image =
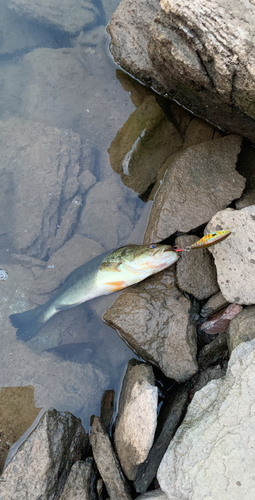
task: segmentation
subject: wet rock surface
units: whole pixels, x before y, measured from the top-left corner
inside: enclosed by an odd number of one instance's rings
[[[46,497],[52,497],[59,494],[64,485],[72,464],[77,460],[76,456],[85,457],[88,452],[88,437],[81,425],[81,421],[69,413],[60,413],[53,409],[44,414],[36,428],[19,448],[16,454],[5,470],[3,476],[3,480],[0,484],[0,493],[2,500],[10,500],[18,497],[31,499],[38,498],[38,492]]]
[[[237,317],[232,320],[228,328],[227,333],[227,341],[230,354],[240,343],[245,342],[252,340],[255,336],[255,306],[250,306],[241,311]]]
[[[234,231],[231,235],[219,245],[217,245],[209,248],[214,257],[217,270],[218,282],[220,289],[226,300],[240,304],[255,304],[255,274],[253,270],[255,263],[255,227],[254,223],[255,219],[255,204],[240,210],[234,210],[229,208],[219,212],[212,218],[206,229],[209,232],[222,228],[227,228]]]
[[[200,314],[203,318],[207,318],[222,309],[228,305],[228,303],[220,291],[216,294],[211,296],[208,300],[203,306],[200,312]]]
[[[99,418],[94,416],[90,438],[91,440],[92,450],[94,458],[101,476],[106,486],[107,491],[110,496],[111,500],[131,500],[132,498],[128,484],[122,472],[117,458],[115,454],[108,435],[102,426]]]
[[[235,500],[239,499],[241,495],[249,499],[253,498],[254,485],[253,460],[254,462],[253,431],[255,422],[252,408],[255,388],[253,375],[254,371],[254,359],[255,340],[239,345],[232,353],[226,376],[218,380],[213,380],[200,391],[196,392],[182,424],[178,430],[168,449],[160,466],[157,477],[161,488],[166,493],[168,500],[177,496],[192,499],[209,496],[213,499],[221,498]]]
[[[149,186],[155,182],[158,171],[167,158],[178,151],[182,146],[182,140],[176,128],[167,118],[165,114],[156,101],[155,96],[148,96],[132,115],[129,118],[121,130],[119,130],[108,151],[112,168],[115,172],[119,173],[124,184],[133,189],[139,193],[144,193]]]
[[[190,294],[197,298],[199,301],[205,299],[216,293],[219,289],[217,281],[216,270],[214,263],[207,248],[198,250],[200,251],[193,250],[189,252],[181,252],[181,258],[177,261],[176,270],[177,283],[181,290]],[[175,242],[178,247],[184,249],[199,240],[199,236],[191,235],[189,236],[181,236],[177,238]]]
[[[234,170],[241,144],[241,138],[237,136],[228,136],[223,138],[210,141],[191,147],[167,160],[167,169],[162,184],[159,188],[155,197],[147,229],[144,238],[144,244],[153,241],[159,241],[178,231],[187,232],[208,221],[216,212],[229,204],[234,199],[242,195],[246,180]]]
[[[144,359],[158,366],[167,377],[180,381],[184,381],[190,377],[197,371],[196,354],[196,323],[194,317],[194,312],[191,302],[185,298],[175,285],[175,274],[171,268],[151,277],[134,288],[124,291],[117,299],[111,308],[107,310],[104,316],[105,321],[116,329],[121,336],[136,353]]]
[[[238,304],[229,304],[227,307],[221,310],[213,316],[201,324],[200,330],[208,334],[212,334],[212,335],[221,333],[227,330],[229,325],[230,321],[242,311],[242,307]]]
[[[129,363],[123,382],[118,407],[118,416],[116,420],[114,439],[116,449],[122,467],[128,479],[133,480],[135,479],[139,464],[145,461],[152,445],[157,422],[157,414],[158,392],[155,383],[153,371],[150,366],[131,360]]]
[[[254,140],[254,79],[249,49],[252,39],[255,18],[248,4],[241,11],[234,0],[225,6],[218,0],[214,0],[209,3],[193,1],[189,6],[185,1],[173,2],[162,0],[159,5],[152,2],[123,0],[114,14],[108,28],[111,38],[110,49],[115,60],[121,67],[144,83],[150,85],[163,94],[173,98],[195,113],[218,124],[228,132],[241,133]],[[224,40],[220,34],[224,33]]]
[[[77,0],[74,6],[70,0],[63,0],[65,1],[58,0],[53,3],[44,0],[43,2],[36,0],[10,0],[8,5],[10,9],[14,9],[19,15],[25,15],[47,25],[47,24],[52,25],[73,35],[78,32],[83,28],[87,28],[92,25],[96,24],[100,17],[99,12],[92,2],[88,0]]]

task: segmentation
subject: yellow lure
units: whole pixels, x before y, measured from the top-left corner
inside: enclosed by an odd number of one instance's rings
[[[190,244],[190,249],[194,249],[204,247],[208,247],[220,242],[227,238],[231,233],[231,231],[229,230],[224,230],[220,231],[216,231],[208,234],[203,237],[195,243],[191,245]]]

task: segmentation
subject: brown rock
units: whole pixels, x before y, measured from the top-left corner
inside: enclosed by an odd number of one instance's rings
[[[210,140],[213,139],[214,135],[214,128],[207,123],[198,118],[194,118],[189,124],[186,132],[183,147],[185,149],[191,146],[205,142]]]
[[[177,262],[177,273],[176,273],[178,285],[181,290],[191,294],[199,300],[202,300],[209,297],[218,291],[219,287],[217,282],[216,269],[213,261],[209,252],[205,247],[198,250],[192,250],[189,252],[180,252],[181,257]],[[184,249],[197,241],[200,238],[192,234],[187,236],[181,236],[176,239],[177,246]]]
[[[158,190],[153,204],[147,229],[144,238],[144,243],[161,240],[178,231],[187,232],[206,222],[220,209],[227,206],[232,200],[241,196],[246,180],[236,172],[235,165],[241,144],[241,138],[237,136],[228,136],[223,138],[210,141],[191,147],[167,160],[167,169],[162,184]]]
[[[196,354],[196,330],[191,303],[183,295],[175,285],[174,270],[168,269],[163,272],[156,274],[135,287],[122,292],[113,305],[104,315],[105,321],[111,326],[116,329],[134,351],[144,359],[160,367],[165,375],[178,381],[184,381],[189,378],[197,371]]]
[[[226,308],[221,310],[202,324],[200,328],[204,333],[215,335],[213,334],[218,334],[226,331],[229,325],[230,321],[242,311],[242,307],[238,304],[229,304]]]
[[[230,353],[237,347],[240,343],[245,342],[252,340],[255,336],[255,306],[250,306],[242,310],[239,315],[231,321],[227,333],[227,341]]]
[[[228,305],[228,303],[220,291],[218,293],[209,298],[202,308],[200,314],[203,318],[207,318],[222,309]]]
[[[120,174],[123,183],[138,193],[144,193],[149,186],[155,182],[158,171],[167,158],[178,151],[182,146],[182,140],[176,128],[167,118],[160,106],[158,105],[154,96],[148,96],[129,118],[121,130],[119,130],[108,151],[111,165],[114,171]]]

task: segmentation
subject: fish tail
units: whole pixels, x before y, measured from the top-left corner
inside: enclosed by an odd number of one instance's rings
[[[34,309],[20,313],[10,315],[9,318],[13,326],[18,329],[16,333],[17,338],[24,341],[28,341],[31,337],[35,335],[38,330],[42,327],[45,322],[39,318],[44,309],[44,305],[40,305]]]

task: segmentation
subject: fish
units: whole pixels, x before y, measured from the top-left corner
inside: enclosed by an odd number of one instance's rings
[[[16,337],[24,341],[28,341],[52,316],[59,312],[76,306],[94,298],[124,289],[142,281],[148,277],[174,264],[178,259],[180,255],[173,251],[171,246],[152,243],[149,245],[140,245],[130,244],[119,248],[113,251],[104,253],[98,256],[76,269],[68,276],[63,284],[56,292],[46,303],[28,311],[10,315],[9,318],[13,326],[17,328]]]
[[[224,240],[225,239],[231,234],[231,230],[223,230],[219,231],[215,231],[211,233],[207,234],[195,243],[189,246],[190,249],[194,249],[204,247],[209,247]]]

